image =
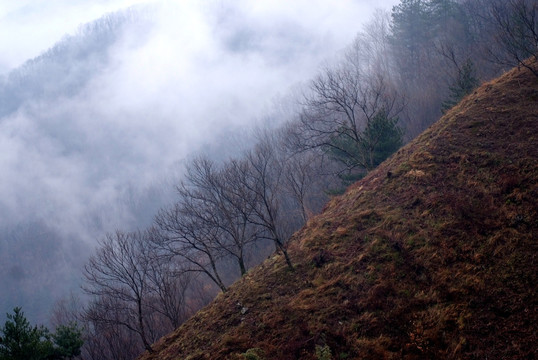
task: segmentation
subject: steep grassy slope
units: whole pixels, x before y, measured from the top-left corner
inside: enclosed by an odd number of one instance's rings
[[[315,359],[331,351],[332,359],[449,358],[490,359],[535,358],[538,353],[538,263],[538,79],[525,70],[514,70],[480,87],[433,126],[341,196],[332,200],[321,215],[314,218],[291,240],[290,253],[297,266],[293,273],[287,269],[281,256],[276,255],[256,268],[181,327],[155,345],[156,354],[144,354],[143,359],[254,359],[256,353],[259,359]]]

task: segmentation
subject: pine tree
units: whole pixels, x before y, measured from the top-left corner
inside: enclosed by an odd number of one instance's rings
[[[82,331],[75,322],[68,325],[60,325],[52,336],[55,345],[54,352],[55,356],[60,359],[71,359],[79,355],[83,344],[82,335]]]
[[[479,85],[479,81],[476,75],[476,71],[472,62],[469,58],[464,65],[458,70],[458,77],[454,83],[449,87],[450,93],[449,98],[442,103],[442,109],[443,113],[450,109],[461,101],[466,95],[470,93]]]
[[[51,334],[47,328],[43,326],[32,326],[26,318],[20,307],[16,307],[13,311],[13,314],[7,314],[7,319],[3,327],[0,327],[0,360],[57,360],[70,359],[80,354],[80,349],[83,344],[81,331],[76,324],[71,324],[67,326],[59,326],[55,333]]]
[[[7,314],[7,320],[2,328],[0,328],[0,360],[36,360],[45,359],[52,354],[53,345],[50,339],[50,334],[46,328],[36,326],[32,327],[24,315],[21,308],[16,307],[13,314]]]
[[[347,170],[339,175],[344,184],[349,184],[361,178],[369,171],[375,168],[383,161],[402,146],[403,140],[403,131],[398,125],[398,118],[393,118],[387,115],[386,111],[381,110],[368,122],[357,140],[350,134],[348,129],[342,129],[334,136],[330,139],[330,146],[325,147],[326,153],[333,159],[344,165]]]

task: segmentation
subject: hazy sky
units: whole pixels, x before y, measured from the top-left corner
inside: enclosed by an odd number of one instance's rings
[[[96,19],[108,12],[112,12],[145,1],[139,0],[0,0],[0,49],[2,53],[0,57],[0,73],[4,73],[8,70],[19,65],[27,59],[35,57],[61,39],[64,35],[72,33],[82,24]]]
[[[55,287],[55,294],[61,297],[80,275],[80,269],[87,254],[79,249],[91,247],[103,231],[124,230],[151,221],[154,202],[162,201],[154,191],[167,182],[184,160],[200,149],[225,147],[237,131],[247,129],[271,112],[275,99],[286,97],[290,90],[311,79],[324,61],[333,58],[352,41],[364,22],[370,19],[375,8],[389,9],[398,1],[343,0],[206,0],[151,1],[150,12],[145,14],[153,25],[141,31],[136,20],[126,26],[112,45],[102,52],[106,56],[93,58],[98,49],[91,48],[87,58],[66,64],[64,59],[70,57],[60,51],[52,61],[33,67],[46,75],[59,74],[54,78],[43,76],[43,84],[18,83],[21,96],[15,109],[0,118],[0,271],[10,275],[0,277],[0,288],[11,285],[18,293],[9,294],[8,304],[25,306],[33,300],[35,314],[47,314],[49,304],[39,294],[51,294],[51,286]],[[37,56],[67,36],[79,33],[82,25],[111,12],[149,1],[117,0],[0,0],[0,75],[5,75],[28,60]],[[29,255],[39,245],[50,252],[47,256]],[[74,92],[64,91],[69,84],[82,84]],[[36,87],[44,90],[37,95],[23,96]],[[86,46],[86,40],[81,36],[79,46]],[[11,106],[0,98],[0,106]]]
[[[149,16],[155,25],[145,34],[136,30],[136,20],[108,50],[106,64],[73,63],[60,72],[57,79],[46,79],[45,88],[58,88],[83,72],[89,72],[90,81],[76,94],[43,99],[26,98],[16,112],[0,120],[0,171],[3,175],[0,185],[0,215],[23,219],[31,215],[52,219],[59,228],[76,228],[88,206],[99,208],[116,200],[119,190],[128,185],[143,188],[199,147],[203,141],[217,148],[222,139],[211,139],[223,131],[249,127],[266,114],[275,98],[285,96],[290,88],[311,78],[322,62],[333,57],[349,44],[377,6],[389,8],[396,1],[345,0],[183,0],[179,1],[152,1],[155,10]],[[41,53],[69,34],[76,34],[81,25],[104,15],[143,2],[135,0],[0,0],[0,67],[6,71]],[[114,223],[115,215],[103,216]]]
[[[174,3],[174,1],[158,0],[0,0],[0,74],[19,65],[24,61],[37,55],[51,46],[65,35],[73,33],[82,24],[96,19],[106,13],[120,10],[139,3],[163,2]],[[341,46],[346,43],[359,27],[358,25],[369,15],[374,7],[389,9],[399,1],[393,0],[383,0],[379,1],[365,0],[279,0],[176,0],[184,7],[196,8],[210,3],[225,6],[233,3],[235,7],[245,9],[247,13],[271,17],[287,17],[291,20],[309,27],[317,33],[325,31],[333,34]]]

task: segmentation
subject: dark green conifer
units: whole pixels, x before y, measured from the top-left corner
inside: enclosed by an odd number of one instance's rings
[[[442,103],[442,109],[443,113],[444,113],[451,108],[460,102],[466,95],[470,93],[479,85],[479,81],[476,75],[476,71],[472,62],[469,58],[462,67],[458,71],[458,76],[455,82],[449,87],[450,93],[449,98]]]
[[[3,327],[0,327],[0,360],[57,360],[70,359],[80,354],[80,349],[83,344],[82,333],[76,324],[71,324],[67,326],[59,326],[55,333],[51,334],[47,328],[43,326],[32,326],[26,318],[20,307],[15,307],[12,314],[7,314],[7,319]]]

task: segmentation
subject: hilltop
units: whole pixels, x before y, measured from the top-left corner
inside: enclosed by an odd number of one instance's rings
[[[536,257],[538,253],[538,78],[525,69],[515,69],[477,89],[427,130],[342,195],[331,200],[321,215],[313,218],[290,241],[290,254],[295,264],[295,271],[289,271],[282,257],[276,254],[250,272],[179,328],[154,345],[155,353],[142,355],[141,359],[327,359],[329,351],[333,359],[434,358],[505,359],[534,358],[538,353],[538,269]]]

